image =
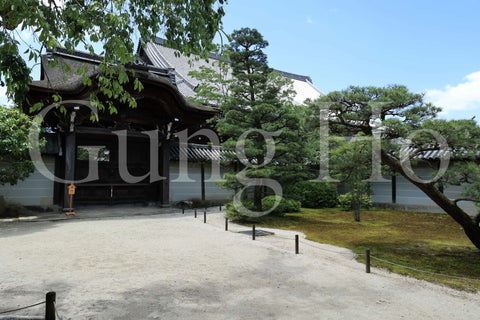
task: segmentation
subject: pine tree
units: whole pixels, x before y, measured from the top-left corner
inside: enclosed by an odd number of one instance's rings
[[[302,115],[304,111],[303,106],[294,106],[292,102],[293,91],[291,80],[284,77],[269,68],[266,55],[263,51],[269,44],[256,29],[243,28],[232,33],[232,40],[226,52],[231,69],[233,78],[226,97],[219,106],[223,113],[224,117],[217,120],[216,129],[224,142],[224,146],[234,149],[240,137],[245,131],[253,129],[274,132],[278,131],[278,135],[274,138],[276,150],[273,160],[264,166],[266,151],[266,144],[262,134],[258,131],[250,132],[245,141],[245,153],[250,163],[255,164],[246,170],[247,178],[267,178],[274,179],[285,185],[305,178],[305,168],[307,151],[304,136]],[[268,191],[264,186],[254,186],[254,203],[256,211],[262,211],[261,201]],[[234,189],[241,187],[235,174],[226,174],[223,186]]]

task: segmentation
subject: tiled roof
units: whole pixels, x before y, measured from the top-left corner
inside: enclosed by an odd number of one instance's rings
[[[308,81],[308,82],[312,83],[312,79],[308,76],[300,75],[287,72],[276,69],[274,69],[275,72],[280,74],[285,77],[295,80],[306,82]]]
[[[446,152],[442,150],[428,150],[422,152],[415,156],[416,159],[420,159],[429,160],[438,159],[446,154]],[[412,153],[416,152],[416,151],[415,147],[411,146],[409,147],[402,147],[400,150],[400,154],[408,153]],[[457,152],[453,154],[452,155],[450,150],[450,157],[456,159],[461,159],[462,157],[462,152]],[[476,152],[476,156],[480,158],[480,151]],[[463,153],[463,156],[465,156],[465,153]]]
[[[217,55],[209,55],[208,60],[201,59],[196,56],[187,57],[178,53],[178,51],[174,49],[165,46],[165,39],[158,38],[153,42],[148,42],[144,47],[144,51],[148,62],[158,67],[167,68],[174,70],[177,80],[177,87],[181,93],[188,97],[195,96],[195,88],[199,83],[199,81],[189,76],[189,72],[193,70],[199,70],[202,66],[211,68],[218,71],[219,69],[216,63],[222,58]],[[291,73],[275,69],[274,71],[284,76],[293,80],[293,87],[297,94],[294,98],[294,102],[298,104],[302,104],[306,98],[315,99],[324,95],[323,93],[314,86],[310,77]],[[227,78],[231,78],[231,71],[228,71]]]
[[[176,143],[171,146],[170,151],[170,160],[179,160],[181,154],[189,160],[187,161],[196,162],[204,162],[223,160],[227,159],[228,155],[233,156],[235,153],[220,146],[213,146],[189,143],[189,145],[183,144],[181,149],[180,144]]]
[[[50,51],[46,54],[41,56],[41,62],[42,70],[40,80],[32,81],[29,86],[30,88],[29,96],[34,100],[40,97],[49,95],[53,92],[60,94],[67,94],[77,96],[82,98],[88,95],[95,88],[84,83],[84,77],[92,78],[103,72],[99,65],[103,61],[103,57],[80,51],[76,51],[72,53],[62,48],[57,48],[54,52]],[[140,80],[169,92],[178,104],[174,106],[171,104],[165,107],[172,108],[177,108],[183,112],[194,112],[196,117],[208,119],[208,118],[218,114],[218,110],[209,106],[201,105],[194,103],[185,97],[186,95],[179,91],[175,81],[175,76],[172,69],[164,68],[153,65],[148,65],[139,61],[135,61],[137,62],[125,65],[126,68],[135,71],[135,77]],[[52,59],[57,59],[60,65],[68,66],[71,72],[49,63]],[[85,74],[79,74],[75,71],[81,68],[86,70]],[[28,109],[30,105],[27,102],[23,107]]]
[[[151,64],[165,68],[170,68],[175,71],[176,79],[176,84],[179,91],[186,97],[191,97],[196,95],[194,89],[200,82],[189,75],[189,72],[193,70],[198,70],[203,66],[219,70],[213,62],[219,60],[211,59],[208,61],[201,59],[196,60],[195,57],[187,57],[183,55],[177,55],[175,49],[169,48],[159,44],[148,42],[145,47],[145,52]],[[163,44],[163,41],[159,42]]]
[[[89,54],[89,52],[81,51],[70,52],[63,48],[58,48],[54,51],[48,50],[46,55],[42,56],[42,68],[41,81],[33,81],[32,84],[37,85],[45,81],[49,82],[43,86],[54,88],[58,90],[69,90],[83,85],[83,75],[79,74],[76,72],[66,72],[57,68],[52,67],[48,62],[55,57],[62,59],[65,61],[69,60],[73,71],[80,67],[91,66],[91,70],[86,75],[91,76],[101,71],[97,67],[103,60],[102,56]],[[172,84],[175,84],[175,76],[172,69],[162,68],[153,65],[141,64],[138,62],[125,65],[127,68],[142,72],[149,73],[164,79]],[[68,82],[64,80],[68,78]]]

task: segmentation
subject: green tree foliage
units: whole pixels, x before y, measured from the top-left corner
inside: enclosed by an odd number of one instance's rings
[[[189,72],[189,75],[200,81],[201,84],[195,89],[197,95],[191,98],[196,103],[207,105],[220,106],[228,102],[229,94],[229,88],[233,80],[229,74],[231,69],[226,57],[227,53],[225,53],[220,60],[212,62],[212,68],[201,66],[199,70],[194,70]]]
[[[363,181],[368,179],[371,173],[371,157],[372,151],[370,138],[361,133],[359,133],[347,141],[342,139],[336,140],[330,154],[331,164],[331,174],[333,178],[339,180],[348,189],[349,193],[348,199],[352,205],[348,207],[348,210],[353,210],[355,221],[360,221],[360,211],[364,202],[362,199],[369,198],[371,191],[370,183]]]
[[[272,208],[277,201],[279,203],[271,213],[269,213],[269,216],[282,216],[286,213],[300,212],[301,202],[296,200],[286,198],[273,195],[263,197],[262,202],[262,206],[263,210],[268,210]],[[250,217],[245,215],[238,211],[236,209],[232,202],[226,204],[227,217],[234,218],[246,221],[255,221],[255,218]],[[244,207],[250,210],[256,210],[253,202],[248,200],[241,200]]]
[[[4,107],[0,107],[0,185],[8,184],[15,185],[19,180],[23,180],[31,174],[34,170],[34,165],[30,159],[29,150],[30,145],[28,140],[29,130],[32,124],[30,118],[19,111],[15,109],[9,109]]]
[[[122,102],[128,102],[131,106],[135,106],[135,100],[122,88],[129,80],[124,64],[135,63],[137,56],[133,35],[145,40],[154,39],[158,33],[163,33],[169,46],[187,54],[205,54],[214,49],[213,38],[221,26],[221,19],[224,14],[223,5],[227,0],[133,0],[125,1],[103,0],[67,0],[63,1],[49,0],[0,0],[0,78],[4,80],[8,88],[7,95],[18,103],[23,102],[30,80],[30,72],[18,49],[21,41],[18,30],[31,33],[36,41],[41,45],[40,49],[28,43],[29,47],[25,52],[29,60],[37,62],[42,50],[63,47],[72,52],[76,49],[82,49],[104,56],[100,67],[104,72],[95,79],[85,79],[85,83],[98,85],[101,92],[110,93]],[[90,99],[101,108],[105,107],[94,94]],[[141,84],[135,81],[134,87],[141,89]],[[110,103],[111,112],[116,112],[114,106]],[[96,52],[96,47],[101,47],[100,51]]]
[[[480,178],[478,174],[479,159],[478,152],[480,137],[480,127],[472,120],[449,120],[436,119],[436,115],[441,109],[425,102],[422,94],[416,94],[409,92],[405,86],[394,85],[382,88],[370,87],[351,87],[345,90],[331,93],[310,105],[311,115],[318,115],[319,103],[325,102],[329,103],[329,124],[330,132],[344,137],[349,137],[361,134],[367,137],[372,137],[377,130],[381,128],[381,163],[386,166],[392,171],[403,176],[421,190],[458,223],[462,226],[466,234],[476,247],[480,249],[480,233],[479,218],[472,218],[456,204],[462,199],[449,200],[442,192],[442,187],[449,183],[453,184],[470,183],[465,190],[465,194],[473,198],[469,199],[480,203],[478,189]],[[441,141],[434,139],[431,133],[435,133],[444,138],[452,156],[458,164],[450,166],[445,176],[440,175],[428,181],[423,180],[408,168],[408,163],[418,161],[425,152],[435,150],[440,150],[442,146]],[[405,149],[407,141],[410,147],[408,153],[400,152]],[[345,164],[354,163],[354,160],[346,160]],[[354,165],[351,171],[355,171]]]
[[[302,207],[309,208],[328,208],[335,207],[337,203],[338,194],[336,185],[331,183],[316,181],[301,181],[295,184],[287,186],[283,189],[285,197],[297,200],[301,202]]]
[[[305,113],[303,106],[294,106],[292,102],[293,88],[290,80],[274,72],[268,67],[267,57],[263,51],[269,44],[258,31],[254,29],[244,28],[233,32],[231,36],[231,42],[224,53],[230,69],[232,76],[228,83],[216,72],[206,69],[194,75],[198,79],[202,80],[202,84],[198,87],[197,101],[209,102],[216,101],[224,116],[216,120],[216,128],[223,141],[224,146],[234,149],[240,136],[245,132],[252,129],[279,133],[274,137],[275,145],[275,156],[273,160],[264,166],[260,166],[265,162],[266,144],[262,134],[257,131],[251,132],[245,140],[245,154],[253,166],[245,171],[248,178],[272,178],[284,184],[294,183],[306,176],[305,167],[307,150],[304,137],[306,133],[302,127],[302,117]],[[262,199],[267,193],[266,187],[256,186],[254,192],[254,205],[257,211],[262,211]],[[236,189],[240,187],[235,174],[226,174],[222,186],[227,188]],[[218,90],[227,86],[227,90]]]
[[[281,216],[282,216],[286,213],[291,213],[298,212],[300,211],[301,203],[298,201],[292,199],[288,199],[281,197],[280,202],[278,206],[274,209],[270,215]],[[277,196],[267,196],[262,199],[262,207],[266,210],[267,210],[273,207],[276,201],[276,197],[279,197]]]
[[[352,192],[348,192],[348,193],[340,195],[338,198],[338,202],[340,207],[345,210],[354,210],[358,207],[360,206],[365,209],[369,209],[372,207],[372,203],[371,199],[369,195],[356,195]],[[355,221],[360,221],[360,216],[359,219]],[[360,202],[360,205],[357,203]]]

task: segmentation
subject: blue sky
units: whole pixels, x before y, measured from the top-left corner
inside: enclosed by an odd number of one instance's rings
[[[346,88],[350,85],[372,86],[384,86],[390,84],[404,84],[413,92],[426,92],[428,100],[446,109],[442,116],[448,118],[470,118],[475,115],[480,119],[480,1],[470,0],[448,1],[389,1],[385,0],[341,1],[302,0],[298,1],[244,0],[229,0],[224,21],[224,29],[228,32],[244,27],[257,28],[270,43],[267,52],[271,67],[287,71],[311,76],[315,85],[325,93]]]
[[[414,1],[346,0],[335,1],[309,0],[290,1],[282,0],[230,0],[225,9],[224,28],[227,33],[243,27],[257,28],[270,43],[266,51],[271,67],[294,73],[311,76],[316,87],[325,93],[346,88],[350,85],[372,86],[383,86],[391,84],[404,84],[413,92],[425,92],[428,100],[443,108],[442,118],[470,118],[475,115],[480,118],[480,0],[439,1],[421,0]],[[1,97],[5,93],[0,89],[0,102],[6,102]],[[34,77],[38,78],[38,70],[34,70]],[[24,39],[28,42],[31,38],[26,34]]]

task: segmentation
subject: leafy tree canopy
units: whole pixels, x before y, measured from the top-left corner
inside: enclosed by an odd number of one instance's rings
[[[456,184],[469,183],[464,192],[469,201],[480,202],[479,148],[480,128],[474,120],[453,120],[435,119],[441,109],[425,102],[422,94],[410,93],[405,86],[393,85],[384,88],[368,87],[351,87],[342,91],[333,92],[311,104],[310,111],[312,117],[319,114],[319,107],[328,109],[328,123],[331,134],[346,136],[361,134],[372,139],[377,135],[381,139],[380,162],[395,173],[402,175],[420,189],[457,222],[461,225],[466,234],[475,246],[480,248],[480,215],[475,218],[471,217],[458,206],[458,202],[467,198],[450,200],[443,193],[443,188],[447,183]],[[421,156],[429,151],[441,151],[440,154],[450,154],[455,163],[449,166],[445,175],[440,174],[427,180],[422,179],[411,170],[410,162],[421,161]],[[356,171],[355,165],[349,170]],[[311,124],[315,128],[315,121]],[[342,155],[349,155],[346,151]],[[367,159],[373,159],[370,155]],[[438,169],[437,163],[434,169]]]
[[[167,40],[168,45],[187,54],[194,53],[199,54],[208,52],[214,48],[212,41],[215,34],[221,26],[221,19],[224,14],[223,5],[227,0],[131,0],[125,1],[103,0],[0,0],[0,76],[2,83],[7,85],[7,95],[17,103],[21,103],[28,89],[30,79],[30,70],[18,49],[22,40],[19,32],[31,32],[35,40],[40,44],[40,48],[26,42],[28,48],[24,53],[30,61],[37,62],[44,49],[54,49],[62,46],[72,53],[75,49],[82,49],[103,56],[101,67],[104,71],[104,76],[96,78],[97,85],[114,91],[121,101],[129,101],[134,107],[135,101],[123,89],[122,84],[129,81],[125,77],[124,64],[135,62],[137,57],[133,35],[145,40],[154,39],[161,32]],[[103,104],[93,95],[92,102],[103,108]],[[115,111],[113,104],[109,104],[111,113]]]
[[[30,145],[28,140],[29,130],[32,124],[30,118],[16,109],[9,109],[4,107],[0,107],[0,164],[0,185],[9,184],[13,185],[29,176],[34,170],[34,165],[30,159],[29,150]]]

